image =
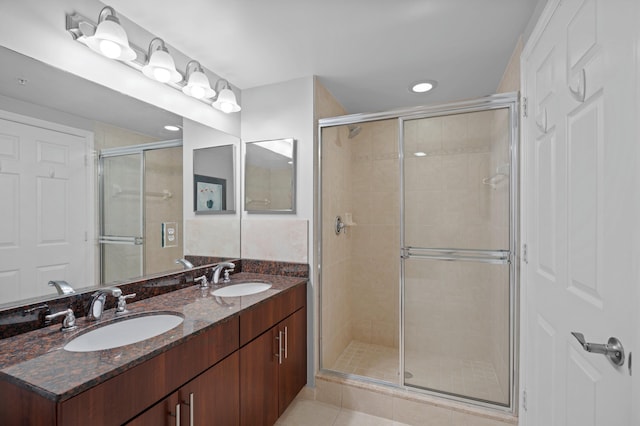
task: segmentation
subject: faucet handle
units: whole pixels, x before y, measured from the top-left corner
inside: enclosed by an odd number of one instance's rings
[[[45,321],[50,321],[61,316],[65,317],[62,322],[62,326],[61,331],[70,331],[76,329],[77,327],[75,324],[76,319],[73,310],[70,308],[67,309],[54,314],[50,314],[45,316]]]
[[[131,293],[133,294],[123,295],[118,296],[118,300],[115,314],[117,315],[121,315],[129,312],[126,308],[126,300],[129,299],[136,297],[136,293]]]
[[[233,271],[234,271],[235,267],[234,265],[234,267],[230,267],[224,270],[224,274],[223,283],[229,283],[230,281],[230,272]]]
[[[195,280],[193,281],[200,282],[200,288],[207,288],[209,285],[209,283],[206,276],[204,275],[201,276],[193,279]]]

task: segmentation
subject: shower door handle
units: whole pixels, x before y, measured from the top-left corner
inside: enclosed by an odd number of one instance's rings
[[[598,354],[602,354],[608,357],[615,365],[620,366],[624,365],[625,358],[623,345],[621,343],[616,337],[610,337],[607,343],[605,344],[587,343],[582,333],[576,332],[570,332],[579,342],[585,351]]]
[[[100,235],[98,238],[98,243],[103,244],[113,244],[134,245],[144,245],[144,237],[132,236],[114,236]]]

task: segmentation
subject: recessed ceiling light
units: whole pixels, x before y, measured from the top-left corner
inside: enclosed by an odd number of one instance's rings
[[[180,131],[181,130],[179,126],[171,125],[165,125],[164,128],[165,129],[169,131],[176,132]]]
[[[437,86],[437,82],[433,80],[421,80],[423,81],[418,81],[411,84],[409,87],[410,92],[417,93],[425,93],[432,90]]]
[[[427,155],[425,152],[419,151],[420,152],[416,152],[415,151],[414,156],[419,157],[423,157]]]

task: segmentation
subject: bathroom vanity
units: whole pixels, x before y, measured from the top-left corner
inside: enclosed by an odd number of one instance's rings
[[[91,325],[82,317],[77,331],[62,333],[57,325],[0,340],[0,414],[3,424],[58,425],[90,424],[95,425],[127,424],[136,425],[237,425],[272,425],[306,383],[306,299],[306,278],[288,277],[242,272],[233,276],[232,283],[261,280],[273,283],[271,288],[258,294],[227,298],[213,297],[210,290],[193,286],[129,304],[130,316],[158,312],[174,313],[184,317],[182,324],[156,337],[125,346],[90,352],[71,352],[63,349],[67,342],[90,329],[115,321],[112,311],[106,311],[103,320]]]

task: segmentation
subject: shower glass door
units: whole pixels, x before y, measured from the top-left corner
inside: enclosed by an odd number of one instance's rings
[[[101,158],[101,199],[102,209],[100,242],[101,250],[101,282],[104,283],[122,280],[143,275],[144,240],[143,235],[143,152],[106,157]]]
[[[503,107],[483,110],[474,110],[402,120],[403,146],[403,208],[402,263],[404,324],[403,329],[403,351],[404,385],[494,405],[510,406],[512,383],[511,321],[512,269],[510,264],[512,248],[512,199],[511,195],[512,155],[511,109]]]
[[[169,270],[176,268],[174,260],[183,256],[182,239],[179,228],[182,223],[182,140],[170,140],[101,150],[99,159],[100,177],[100,237],[101,269],[100,274],[102,283],[125,280]],[[173,239],[165,238],[165,226],[173,229]]]

